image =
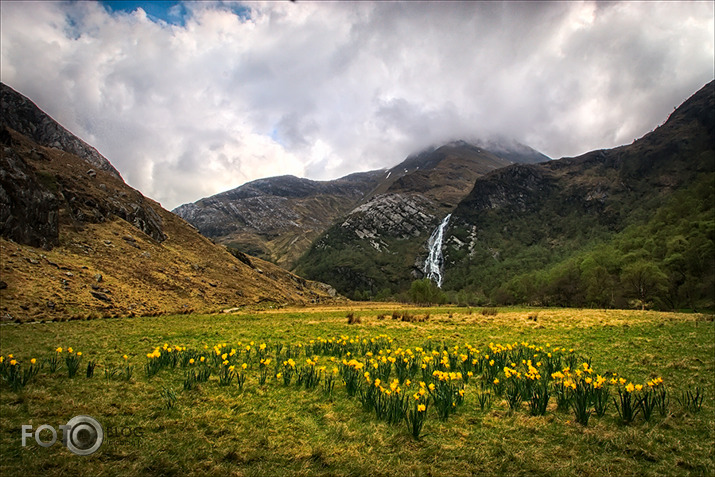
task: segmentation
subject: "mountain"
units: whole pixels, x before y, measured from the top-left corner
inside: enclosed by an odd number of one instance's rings
[[[177,207],[173,212],[191,223],[204,235],[233,249],[268,260],[290,270],[294,268],[299,258],[310,248],[311,244],[337,220],[349,213],[358,206],[384,194],[417,194],[437,203],[438,208],[452,208],[466,193],[476,177],[489,171],[512,163],[480,146],[457,141],[437,148],[432,147],[409,157],[391,169],[352,174],[332,181],[316,181],[290,176],[271,177],[250,182],[232,190]],[[514,141],[494,140],[486,145],[515,160],[526,162],[545,161],[549,158],[528,147]]]
[[[111,164],[91,147],[74,136],[13,89],[2,84],[2,121],[0,128],[0,253],[3,273],[0,278],[0,317],[3,321],[62,320],[75,318],[213,311],[263,302],[303,304],[335,300],[335,291],[329,286],[305,280],[267,262],[237,253],[233,254],[202,236],[192,226],[125,184]]]
[[[337,180],[321,182],[289,176],[283,176],[257,180],[232,190],[180,206],[172,211],[197,228],[202,234],[230,247],[273,262],[289,270],[297,258],[307,249],[314,239],[338,217],[346,213],[371,190],[377,185],[378,178],[383,175],[379,172],[368,172],[349,175]]]
[[[712,191],[715,182],[715,83],[711,82],[678,107],[661,126],[631,144],[608,150],[592,151],[581,156],[536,164],[519,164],[496,170],[477,179],[472,190],[455,209],[445,234],[444,259],[445,289],[466,290],[486,300],[542,304],[628,306],[628,300],[654,303],[659,300],[664,307],[695,307],[696,295],[711,306],[713,302],[715,259],[715,216]],[[633,275],[636,269],[645,270],[637,281]],[[646,281],[652,293],[645,293]],[[612,291],[605,298],[602,290]]]
[[[384,178],[359,205],[339,219],[319,237],[297,263],[296,272],[330,283],[343,293],[356,297],[392,294],[405,289],[411,281],[422,276],[423,263],[427,253],[426,245],[431,233],[450,211],[468,194],[477,178],[487,173],[511,165],[511,161],[479,146],[462,141],[455,141],[436,148],[430,148],[408,157],[401,163],[384,173]],[[523,145],[513,157],[528,161],[550,159]]]

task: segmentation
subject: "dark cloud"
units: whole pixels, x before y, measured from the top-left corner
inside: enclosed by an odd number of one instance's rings
[[[264,3],[190,2],[168,22],[157,11],[148,16],[142,10],[113,11],[93,2],[3,2],[1,80],[27,95],[67,127],[94,145],[113,162],[129,183],[170,208],[268,175],[294,174],[322,180],[362,170],[393,166],[407,155],[425,147],[457,138],[512,137],[556,158],[631,142],[663,121],[674,107],[713,78],[713,2],[374,2],[268,2]]]

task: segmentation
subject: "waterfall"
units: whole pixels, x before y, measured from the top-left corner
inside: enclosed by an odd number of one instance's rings
[[[436,282],[437,286],[441,288],[443,280],[442,271],[443,260],[442,247],[444,232],[452,214],[448,214],[433,232],[430,237],[428,242],[429,254],[424,264],[423,271],[426,277],[431,279]]]

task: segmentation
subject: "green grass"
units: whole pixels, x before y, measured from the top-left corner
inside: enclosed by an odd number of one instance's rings
[[[52,355],[58,346],[83,352],[83,366],[75,379],[69,379],[64,365],[53,375],[44,367],[30,384],[14,393],[5,383],[0,384],[0,474],[5,475],[276,475],[712,475],[715,470],[713,451],[715,444],[715,332],[711,318],[700,315],[648,312],[559,309],[539,310],[536,321],[529,318],[536,310],[500,309],[495,317],[456,308],[408,310],[415,315],[431,314],[427,321],[408,323],[390,319],[394,307],[351,309],[362,323],[348,326],[345,309],[296,309],[224,315],[192,315],[1,326],[0,355],[12,353],[23,363]],[[413,439],[405,424],[389,425],[362,409],[358,398],[349,398],[339,380],[331,403],[321,389],[307,390],[271,379],[259,387],[257,367],[250,369],[245,388],[219,386],[216,375],[192,391],[182,391],[183,369],[164,369],[148,380],[143,368],[149,352],[165,343],[200,350],[223,342],[233,348],[238,343],[296,343],[345,335],[371,338],[383,334],[395,339],[394,347],[419,347],[429,336],[462,347],[466,342],[484,351],[489,343],[529,342],[539,346],[564,346],[592,359],[592,367],[599,372],[611,371],[639,383],[661,375],[672,394],[697,386],[705,392],[704,408],[698,413],[686,410],[672,398],[669,416],[620,425],[613,405],[603,418],[592,417],[587,428],[575,423],[573,413],[554,409],[552,402],[545,416],[531,417],[526,407],[510,415],[506,402],[497,398],[490,410],[480,411],[474,381],[466,385],[465,404],[445,422],[441,422],[432,406],[420,440]],[[80,413],[95,417],[106,428],[138,429],[142,436],[109,436],[95,455],[79,457],[58,444],[44,449],[31,440],[24,449],[19,441],[22,424],[59,426]],[[121,366],[124,353],[135,368],[131,380],[104,380],[104,366]],[[160,395],[165,386],[175,389],[178,399],[175,407],[167,410]],[[85,378],[84,370],[88,359],[100,362],[92,379]]]

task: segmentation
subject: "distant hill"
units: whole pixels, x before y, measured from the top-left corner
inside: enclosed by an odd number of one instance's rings
[[[186,222],[125,184],[114,168],[92,148],[70,133],[14,90],[2,84],[2,123],[0,127],[0,254],[2,261],[0,280],[0,318],[4,321],[60,320],[91,317],[211,311],[264,302],[302,304],[336,300],[335,291],[330,286],[304,280],[270,263],[240,254],[233,254],[202,236]]]
[[[232,248],[271,261],[289,270],[316,237],[332,223],[335,218],[346,213],[371,190],[375,187],[382,176],[382,172],[369,172],[350,175],[337,180],[320,182],[289,176],[283,176],[257,180],[232,190],[180,206],[172,211],[193,225],[204,235]]]

